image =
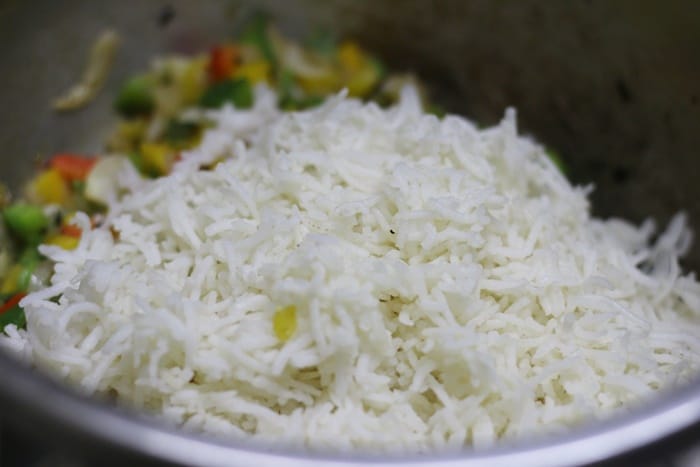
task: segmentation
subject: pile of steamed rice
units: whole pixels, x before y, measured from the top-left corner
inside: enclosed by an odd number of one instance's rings
[[[386,110],[338,95],[311,112],[279,113],[272,92],[260,87],[254,108],[244,111],[228,107],[197,116],[215,122],[198,147],[187,152],[169,177],[145,181],[127,166],[118,175],[105,224],[92,230],[86,215],[75,217],[85,232],[76,251],[44,246],[40,251],[56,262],[51,285],[24,298],[28,330],[9,327],[1,343],[34,364],[91,393],[115,395],[119,401],[151,412],[185,429],[234,438],[249,437],[311,448],[420,451],[489,444],[558,429],[623,408],[694,376],[700,362],[700,286],[693,276],[683,276],[677,261],[691,241],[680,215],[654,243],[652,222],[637,227],[621,221],[591,218],[586,188],[573,187],[533,140],[517,135],[515,113],[509,109],[500,125],[483,130],[457,115],[440,119],[422,112],[415,90],[406,88],[398,105]],[[276,309],[294,306],[297,330],[286,341],[272,329]]]

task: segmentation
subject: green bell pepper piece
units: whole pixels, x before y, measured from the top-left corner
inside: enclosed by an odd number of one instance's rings
[[[240,79],[230,79],[219,82],[212,85],[206,90],[200,100],[200,106],[207,108],[218,108],[222,106],[227,102],[233,103],[239,109],[250,108],[253,104],[254,97],[250,83],[246,78]]]

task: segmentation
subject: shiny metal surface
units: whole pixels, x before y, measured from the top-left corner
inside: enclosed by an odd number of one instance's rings
[[[112,121],[110,96],[125,77],[148,64],[148,58],[160,53],[201,49],[231,34],[253,7],[268,9],[286,31],[299,34],[319,24],[353,36],[385,58],[392,67],[418,70],[432,85],[437,98],[451,110],[464,113],[482,123],[496,122],[508,104],[518,107],[521,127],[561,151],[575,181],[596,184],[593,204],[600,215],[618,215],[638,221],[649,215],[665,220],[674,212],[685,207],[696,230],[700,227],[700,185],[695,179],[700,170],[700,54],[700,3],[691,0],[663,3],[644,0],[547,2],[532,0],[508,1],[368,1],[336,0],[258,1],[158,1],[0,0],[0,110],[0,180],[16,187],[42,157],[58,150],[98,151]],[[436,458],[398,459],[309,457],[299,453],[276,452],[275,448],[216,442],[171,431],[154,422],[86,400],[24,368],[4,354],[0,357],[0,416],[23,427],[46,433],[46,438],[102,464],[125,465],[132,461],[197,465],[322,466],[390,462],[436,465],[511,466],[575,465],[606,460],[617,465],[620,454],[647,460],[700,438],[700,383],[661,397],[642,408],[607,422],[589,424],[567,435],[494,450]],[[116,28],[124,40],[105,90],[90,107],[74,113],[57,115],[48,104],[78,78],[91,41],[105,27]],[[700,271],[700,247],[694,246],[686,265]],[[163,7],[173,8],[175,15],[170,21],[163,21]]]

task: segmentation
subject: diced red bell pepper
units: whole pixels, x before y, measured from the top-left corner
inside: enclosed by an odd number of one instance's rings
[[[221,81],[230,77],[238,65],[240,55],[240,51],[238,47],[231,44],[214,46],[210,51],[208,69],[209,79],[212,83]]]
[[[97,161],[95,157],[82,156],[68,153],[61,153],[53,156],[49,162],[50,167],[58,171],[65,180],[69,181],[83,181],[87,176]]]
[[[80,238],[82,234],[82,229],[76,225],[68,224],[66,225],[61,226],[60,233],[63,235],[71,237]]]
[[[4,304],[0,305],[0,314],[10,310],[20,302],[22,298],[26,297],[26,293],[17,293],[8,299]]]

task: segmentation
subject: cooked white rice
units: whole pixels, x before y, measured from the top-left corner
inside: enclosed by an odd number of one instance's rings
[[[278,113],[272,92],[260,87],[254,108],[246,112],[228,108],[206,114],[216,123],[196,149],[186,152],[171,176],[145,181],[127,169],[118,176],[123,195],[113,199],[106,224],[91,230],[86,215],[76,217],[85,232],[76,251],[44,246],[41,251],[57,263],[50,287],[25,297],[27,332],[10,328],[2,344],[89,392],[116,394],[119,400],[153,412],[187,429],[234,437],[252,437],[319,449],[364,449],[423,451],[468,445],[482,447],[498,440],[563,428],[586,418],[602,416],[691,377],[700,363],[700,287],[693,276],[682,276],[677,259],[689,246],[690,236],[680,215],[652,245],[653,224],[638,228],[620,220],[605,221],[590,217],[586,188],[572,187],[534,141],[518,135],[513,109],[498,126],[481,131],[461,117],[437,118],[422,112],[415,90],[406,87],[399,105],[389,110],[337,96],[313,111]],[[273,331],[274,310],[294,304],[299,325],[290,340],[282,342]],[[199,168],[222,159],[212,171]]]

